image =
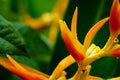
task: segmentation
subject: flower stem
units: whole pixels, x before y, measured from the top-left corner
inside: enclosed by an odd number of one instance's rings
[[[108,40],[104,47],[103,46],[103,50],[107,51],[111,48],[114,43],[114,41],[117,37],[117,35],[111,35]]]
[[[78,69],[75,75],[71,78],[68,80],[85,80],[88,75],[90,71],[91,67],[90,65],[84,66],[80,66],[79,64]]]
[[[60,77],[60,76],[64,70],[65,69],[69,66],[73,64],[75,62],[74,58],[70,55],[66,57],[61,61],[60,62],[55,69],[49,79],[50,80],[55,80]]]

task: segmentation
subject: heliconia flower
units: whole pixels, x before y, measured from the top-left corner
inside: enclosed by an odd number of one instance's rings
[[[59,24],[60,22],[60,28],[62,37],[67,48],[70,53],[77,62],[79,62],[85,59],[86,58],[85,51],[86,53],[86,48],[88,48],[91,41],[100,28],[102,27],[109,18],[106,18],[100,21],[93,26],[86,36],[84,41],[84,45],[81,44],[77,38],[76,26],[77,22],[77,7],[73,15],[71,27],[71,31],[69,30],[65,22],[61,20],[60,20]]]
[[[64,21],[61,20],[59,21],[61,34],[65,44],[70,54],[70,56],[68,56],[61,61],[55,69],[50,77],[51,80],[55,80],[59,78],[62,73],[65,69],[76,61],[78,64],[78,69],[74,76],[68,80],[77,80],[81,79],[88,80],[90,79],[87,79],[89,75],[88,74],[90,70],[89,64],[90,64],[94,61],[104,56],[120,57],[120,45],[118,43],[117,37],[119,34],[120,28],[120,11],[119,6],[120,8],[119,2],[118,0],[114,0],[113,3],[112,8],[110,14],[110,19],[109,23],[110,29],[110,36],[104,47],[102,49],[94,44],[93,43],[91,44],[92,39],[93,39],[96,34],[109,19],[109,17],[103,19],[99,21],[90,29],[85,37],[84,42],[82,45],[77,38],[77,31],[76,27],[77,23],[77,7],[73,15],[72,21],[71,24],[71,32],[69,29],[67,25]],[[100,78],[98,78],[98,80],[103,80]],[[62,65],[62,64],[66,64],[67,65]],[[82,71],[87,70],[84,72]],[[95,80],[97,80],[96,78]]]
[[[78,63],[78,69],[74,75],[70,78],[67,80],[102,80],[102,78],[91,76],[89,74],[91,67],[90,63],[91,64],[94,61],[104,56],[120,57],[120,45],[118,42],[117,36],[119,35],[120,28],[120,9],[119,0],[114,0],[113,3],[112,8],[110,14],[110,21],[109,18],[109,17],[103,19],[97,22],[88,32],[85,37],[84,42],[83,44],[79,42],[78,38],[77,37],[77,13],[78,9],[76,8],[75,12],[74,12],[71,24],[71,30],[70,30],[65,22],[61,20],[59,21],[61,34],[65,44],[70,54],[70,55],[66,57],[62,60],[59,63],[51,75],[49,76],[31,68],[24,65],[18,63],[8,55],[7,56],[8,59],[6,59],[2,57],[0,57],[0,65],[12,72],[20,77],[24,80],[66,80],[66,74],[65,69],[71,65],[76,62]],[[110,36],[104,47],[102,49],[98,46],[97,46],[93,43],[91,43],[92,40],[96,34],[108,20],[109,20],[110,32]],[[120,80],[120,77],[116,78],[109,79],[112,80],[116,80],[116,79]]]
[[[84,43],[85,44],[81,44],[78,39],[77,36],[77,32],[75,31],[77,31],[76,27],[77,23],[77,11],[78,9],[76,8],[75,12],[74,12],[71,24],[71,32],[67,26],[67,24],[65,22],[61,20],[59,21],[61,34],[65,44],[71,56],[69,56],[67,58],[69,57],[70,60],[70,57],[72,61],[70,62],[73,63],[74,59],[73,61],[73,57],[80,66],[78,68],[78,69],[75,75],[71,78],[68,80],[78,80],[81,74],[84,74],[82,75],[87,76],[89,72],[90,68],[86,69],[87,68],[87,64],[88,65],[95,60],[98,59],[99,55],[98,54],[96,55],[95,53],[99,53],[101,49],[97,46],[94,44],[90,45],[90,44],[92,40],[96,34],[107,21],[108,21],[109,17],[103,19],[96,23],[88,32],[85,38]],[[51,78],[53,76],[59,77],[59,75],[55,74],[58,71],[62,72],[66,67],[62,66],[64,67],[61,66],[61,68],[58,63],[58,66],[54,71],[50,77]],[[88,73],[83,73],[82,70],[85,69],[89,71],[85,71]],[[68,63],[70,64],[69,61],[66,62],[67,61],[62,61],[64,64],[65,62]],[[57,78],[52,79],[54,80]],[[83,66],[80,65],[85,65]],[[68,64],[67,66],[69,66]]]
[[[0,58],[0,65],[2,66],[11,72],[22,78],[24,80],[49,80],[49,76],[43,73],[29,67],[18,63],[10,56],[8,54],[7,57],[8,59],[1,57]]]
[[[110,31],[111,35],[116,35],[120,33],[120,7],[119,0],[113,0],[112,8],[111,9],[110,14],[110,18],[109,23]]]
[[[106,54],[108,55],[118,57],[120,57],[120,49],[118,46],[116,47],[117,44],[118,45],[119,40],[118,42],[117,38],[120,33],[120,5],[119,0],[113,0],[113,1],[110,13],[109,25],[110,31],[110,36],[107,42],[106,43],[106,44],[103,49],[104,50],[109,51],[111,52],[107,52],[111,54]]]

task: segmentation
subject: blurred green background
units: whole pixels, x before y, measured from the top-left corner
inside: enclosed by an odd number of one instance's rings
[[[56,66],[59,62],[61,60],[69,54],[65,46],[61,37],[60,32],[59,33],[57,37],[57,40],[55,44],[51,44],[48,39],[41,36],[42,30],[34,30],[24,23],[23,19],[23,15],[29,14],[30,15],[34,18],[38,18],[39,17],[46,12],[50,12],[53,8],[57,0],[0,0],[0,15],[4,17],[0,18],[0,28],[3,23],[9,26],[9,23],[13,29],[12,33],[18,33],[17,36],[20,35],[18,39],[22,38],[23,42],[17,43],[9,41],[6,37],[2,36],[1,31],[0,34],[0,48],[1,56],[4,56],[5,52],[11,54],[13,58],[19,62],[20,62],[36,69],[50,75]],[[64,19],[70,28],[72,16],[77,5],[78,7],[78,18],[77,29],[78,37],[79,41],[83,43],[84,39],[85,36],[88,31],[95,23],[103,18],[108,17],[112,3],[113,0],[70,0],[68,7],[65,14]],[[94,76],[98,76],[104,78],[108,78],[120,76],[120,59],[113,58],[109,57],[105,57],[103,58],[98,60],[93,63],[92,64],[92,68],[90,74]],[[102,29],[98,32],[93,41],[93,43],[94,43],[102,48],[107,40],[109,36],[109,34],[108,23],[106,23]],[[0,80],[22,80],[2,67],[0,65]],[[67,73],[67,77],[71,77],[73,75],[77,68],[77,64],[76,63],[65,70],[69,73]],[[9,50],[5,49],[12,46],[16,47]],[[5,41],[8,41],[5,46],[1,43]],[[47,27],[44,31],[49,31]],[[6,20],[3,19],[5,18]],[[9,37],[12,38],[14,37]],[[5,48],[2,47],[4,46]]]

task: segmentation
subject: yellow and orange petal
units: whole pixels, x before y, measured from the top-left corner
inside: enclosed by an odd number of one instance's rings
[[[2,66],[11,72],[15,74],[25,80],[48,80],[49,76],[43,73],[29,67],[18,63],[8,55],[7,54],[8,59],[6,59],[2,57],[0,57],[0,65]]]
[[[67,48],[69,52],[77,62],[79,62],[83,60],[85,56],[84,56],[83,52],[84,54],[83,50],[84,51],[82,48],[84,47],[82,45],[77,38],[76,28],[77,16],[77,7],[76,9],[73,16],[72,22],[71,31],[69,30],[66,24],[66,23],[61,20],[59,21],[61,33],[62,37]]]
[[[74,12],[71,24],[71,31],[74,38],[77,39],[77,30],[76,32],[77,28],[77,18],[78,12],[78,8],[76,6],[75,12]]]
[[[96,23],[88,32],[86,36],[85,35],[84,43],[84,47],[86,51],[89,46],[93,38],[100,29],[101,29],[104,24],[108,21],[109,17],[105,18]]]
[[[60,76],[65,69],[74,63],[75,63],[75,62],[74,58],[70,55],[61,60],[55,69],[52,73],[50,77],[50,80],[55,80],[60,77]]]
[[[79,51],[82,49],[79,49],[83,47],[82,46],[76,43],[80,42],[74,38],[72,34],[69,30],[65,22],[61,21],[60,20],[60,24],[61,34],[63,38],[65,44],[69,52],[74,58],[75,60],[79,62],[80,61],[84,59],[84,55],[83,55],[82,51]]]

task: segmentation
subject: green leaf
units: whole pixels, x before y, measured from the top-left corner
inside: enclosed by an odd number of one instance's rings
[[[114,77],[119,77],[120,75],[120,58],[117,58],[117,66],[115,70]]]
[[[2,53],[7,54],[5,53],[10,54],[20,54],[24,52],[22,51],[14,45],[2,38],[0,38],[0,53]]]
[[[116,58],[107,57],[103,57],[105,58],[102,58],[98,60],[97,60],[93,63],[92,64],[92,68],[90,73],[91,75],[101,77],[106,79],[109,78],[113,77],[115,73],[117,65],[117,61]]]
[[[15,54],[21,54],[25,52],[24,41],[20,34],[14,29],[11,23],[6,20],[1,16],[0,17],[0,50],[2,53],[6,53],[10,54],[8,53]]]
[[[46,73],[48,70],[50,65],[49,64],[50,60],[51,61],[52,56],[51,52],[52,54],[52,49],[53,49],[51,44],[49,44],[46,40],[48,39],[46,38],[43,39],[43,34],[41,37],[41,33],[38,31],[32,29],[28,26],[25,24],[17,22],[12,23],[14,24],[14,28],[16,28],[16,30],[20,32],[25,41],[25,45],[28,55],[34,59],[36,61],[37,61],[40,67],[40,70],[43,70],[41,71]]]
[[[11,4],[11,1],[13,0],[0,0],[0,15],[6,16],[4,17],[8,19],[9,18],[11,18],[10,14],[11,16],[11,6],[10,8]]]

